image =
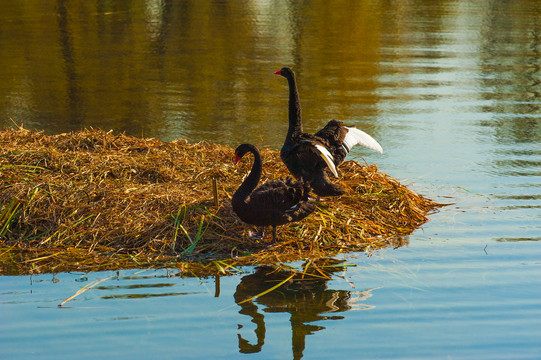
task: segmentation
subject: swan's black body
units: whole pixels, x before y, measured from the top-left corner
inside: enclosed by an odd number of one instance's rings
[[[302,129],[302,122],[300,102],[294,74],[291,69],[285,67],[274,73],[284,77],[288,80],[289,90],[289,127],[284,144],[280,153],[282,160],[292,175],[297,179],[301,178],[309,182],[314,192],[320,196],[337,196],[344,193],[344,188],[331,182],[328,175],[329,165],[325,162],[318,145],[325,148],[329,153],[328,160],[337,166],[343,162],[352,145],[363,143],[354,139],[345,141],[347,136],[356,137],[355,133],[360,133],[362,137],[377,144],[364,145],[372,148],[376,147],[378,151],[382,151],[380,145],[368,135],[363,132],[352,127],[344,126],[341,121],[332,120],[322,129],[315,134],[304,133]]]
[[[272,180],[256,188],[262,174],[262,163],[260,154],[257,148],[250,144],[242,144],[235,149],[236,162],[250,151],[254,156],[254,162],[250,173],[232,197],[232,207],[241,220],[249,224],[260,226],[273,226],[273,242],[276,237],[276,226],[301,220],[313,212],[316,207],[314,203],[308,202],[310,187],[305,181],[295,181],[291,178]]]

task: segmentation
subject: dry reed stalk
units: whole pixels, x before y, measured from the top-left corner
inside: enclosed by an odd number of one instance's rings
[[[223,266],[212,262],[221,259],[228,259],[228,266],[268,264],[308,258],[327,257],[341,252],[370,250],[386,246],[402,246],[404,237],[429,219],[425,216],[439,205],[409,190],[394,179],[378,171],[375,165],[365,166],[353,160],[340,165],[341,183],[349,190],[343,196],[327,199],[319,204],[315,213],[301,222],[279,228],[279,242],[270,246],[268,240],[256,242],[247,236],[250,227],[240,221],[232,210],[229,199],[250,169],[250,160],[233,166],[233,149],[227,146],[204,142],[189,144],[183,141],[164,142],[154,139],[144,139],[98,130],[89,130],[53,135],[19,128],[0,130],[0,274],[77,270],[97,270],[142,267],[177,267],[204,274],[218,273]],[[262,149],[264,181],[288,175],[277,151]],[[211,180],[216,178],[216,187]]]

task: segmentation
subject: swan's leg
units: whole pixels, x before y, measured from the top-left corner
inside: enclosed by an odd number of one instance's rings
[[[277,231],[276,226],[273,226],[273,237],[272,242],[275,243],[276,241],[276,233]]]
[[[248,233],[250,238],[254,239],[259,240],[263,239],[265,235],[265,228],[264,226],[260,226],[256,232],[249,231]]]

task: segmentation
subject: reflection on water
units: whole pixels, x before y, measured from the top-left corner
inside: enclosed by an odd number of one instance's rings
[[[341,320],[343,316],[333,314],[353,310],[368,310],[375,306],[358,303],[372,296],[371,289],[360,291],[333,290],[327,288],[328,279],[307,278],[290,280],[279,288],[257,298],[257,300],[244,301],[264,292],[276,284],[281,282],[288,278],[292,273],[270,267],[260,267],[252,274],[243,276],[234,294],[235,302],[241,307],[239,314],[250,316],[252,322],[256,325],[255,334],[257,340],[255,344],[251,343],[238,333],[239,349],[240,353],[255,353],[261,351],[265,341],[266,330],[264,313],[290,313],[290,318],[293,359],[302,359],[306,336],[326,328],[312,323],[323,320]],[[257,304],[265,307],[262,309],[258,308]]]
[[[504,138],[510,135],[539,140],[539,78],[540,8],[533,2],[419,1],[413,3],[358,1],[344,1],[331,7],[326,2],[252,1],[164,1],[141,2],[118,1],[113,4],[91,1],[71,4],[65,1],[9,2],[3,3],[0,18],[3,33],[18,35],[3,37],[0,83],[0,123],[10,126],[12,120],[52,132],[58,132],[92,126],[171,140],[176,137],[184,137],[194,141],[212,139],[233,144],[243,140],[246,134],[262,134],[264,144],[278,145],[281,141],[284,126],[286,93],[282,83],[271,74],[283,65],[290,65],[297,72],[308,130],[316,129],[331,118],[357,122],[371,132],[377,127],[385,134],[390,124],[380,118],[383,109],[415,114],[428,108],[434,113],[455,106],[457,100],[498,117],[479,117],[484,125],[510,128],[499,135]],[[394,99],[391,110],[385,100],[391,95]],[[403,89],[397,99],[391,93]]]
[[[133,292],[108,295],[102,296],[102,299],[134,299],[147,298],[169,296],[189,295],[194,293],[184,292],[171,292],[149,293],[145,291],[141,293],[131,293]],[[177,285],[174,283],[155,283],[151,284],[122,285],[106,286],[100,286],[95,288],[108,291],[115,290],[115,292],[121,289],[125,291],[130,290],[145,290],[145,289],[173,287]]]
[[[163,291],[164,289],[176,287],[178,283],[172,282],[155,282],[161,279],[170,279],[172,275],[166,274],[168,275],[156,276],[129,276],[115,277],[112,282],[110,281],[104,285],[96,286],[94,289],[102,291],[107,294],[100,297],[105,300],[120,299],[143,299],[159,297],[165,297],[187,295],[193,295],[202,292],[187,292]],[[136,284],[126,284],[125,281],[136,281]],[[121,281],[120,285],[114,283],[114,280]],[[153,282],[148,283],[149,280]]]
[[[352,258],[358,265],[336,274],[332,280],[297,279],[251,301],[241,302],[269,289],[289,276],[269,268],[245,269],[249,274],[210,279],[182,278],[164,270],[133,270],[110,273],[70,274],[0,277],[0,343],[1,359],[118,358],[198,359],[205,357],[216,359],[235,359],[241,356],[260,359],[321,358],[385,358],[432,359],[441,357],[487,359],[512,358],[535,359],[539,357],[541,328],[538,320],[541,308],[539,303],[540,249],[534,242],[494,242],[486,246],[418,242],[413,246],[378,252],[371,257]],[[87,277],[87,282],[110,279],[70,300],[66,309],[56,305],[79,290],[83,284],[75,280]]]

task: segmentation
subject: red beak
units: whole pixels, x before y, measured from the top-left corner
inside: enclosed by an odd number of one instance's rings
[[[272,74],[281,75],[282,70],[279,70],[275,72]]]
[[[240,157],[236,154],[235,153],[235,157],[234,164],[236,165],[240,159]]]

